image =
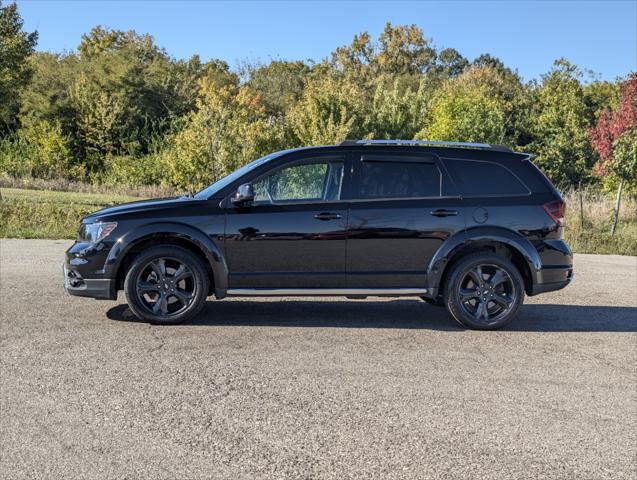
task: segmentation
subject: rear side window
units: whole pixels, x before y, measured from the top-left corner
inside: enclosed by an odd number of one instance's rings
[[[513,173],[503,166],[493,162],[468,160],[446,159],[445,163],[460,191],[462,195],[469,196],[490,196],[513,195],[526,195],[530,193],[528,187],[521,182]]]
[[[361,161],[359,168],[358,176],[354,192],[357,199],[402,198],[437,197],[441,195],[441,175],[437,166],[432,163],[404,162],[395,161]]]

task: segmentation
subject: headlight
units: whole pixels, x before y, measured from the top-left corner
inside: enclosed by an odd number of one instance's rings
[[[78,233],[79,239],[88,242],[96,244],[102,240],[116,228],[118,222],[98,222],[92,223],[82,224]]]

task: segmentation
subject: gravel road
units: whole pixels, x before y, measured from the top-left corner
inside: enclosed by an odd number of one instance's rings
[[[67,241],[37,240],[0,240],[0,476],[9,479],[141,479],[400,478],[527,479],[531,478],[618,479],[637,478],[637,257],[576,255],[574,284],[562,291],[528,299],[516,321],[507,329],[495,332],[462,331],[443,310],[412,299],[341,300],[285,299],[210,301],[196,321],[183,326],[156,327],[134,320],[123,302],[73,298],[63,293],[61,263]]]

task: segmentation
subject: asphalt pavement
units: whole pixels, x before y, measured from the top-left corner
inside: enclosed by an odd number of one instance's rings
[[[61,262],[69,241],[0,239],[0,477],[8,479],[348,479],[533,479],[637,479],[637,257],[575,255],[575,281],[563,291],[528,298],[516,321],[503,331],[481,332],[462,330],[443,309],[411,298],[354,300],[297,298],[210,300],[200,315],[188,325],[157,327],[133,319],[122,294],[116,302],[70,297],[63,292]]]

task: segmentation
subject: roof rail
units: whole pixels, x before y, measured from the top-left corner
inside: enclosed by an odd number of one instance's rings
[[[411,146],[425,146],[446,147],[463,148],[487,150],[514,153],[511,149],[503,145],[465,142],[441,141],[419,140],[405,140],[398,139],[394,140],[344,140],[338,145],[343,146],[372,145],[391,145],[402,146],[406,145]]]

